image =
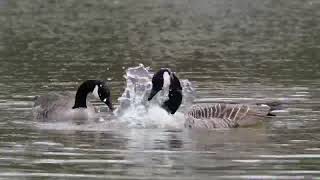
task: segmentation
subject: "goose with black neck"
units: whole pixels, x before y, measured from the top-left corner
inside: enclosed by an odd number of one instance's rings
[[[188,128],[203,128],[207,129],[220,128],[232,128],[256,125],[257,124],[267,118],[274,115],[272,111],[280,109],[279,103],[273,103],[257,104],[240,104],[220,103],[202,104],[191,106],[185,114],[185,121],[184,125]],[[178,109],[182,101],[182,89],[179,80],[175,74],[168,69],[164,68],[155,73],[152,79],[152,89],[148,99],[150,101],[159,91],[169,87],[169,99],[162,104],[162,107],[169,113],[174,114]]]
[[[148,100],[149,102],[159,91],[164,90],[168,90],[168,98],[167,100],[163,102],[162,107],[167,111],[172,114],[173,114],[177,111],[180,106],[182,102],[182,88],[179,80],[177,77],[174,72],[167,68],[162,68],[156,73],[154,75],[152,79],[152,87]]]
[[[99,80],[86,80],[79,86],[75,95],[71,92],[63,92],[59,93],[55,92],[52,92],[46,95],[40,96],[35,97],[33,109],[34,118],[41,121],[55,121],[78,120],[87,120],[96,117],[97,111],[92,104],[88,102],[87,98],[88,94],[92,94],[96,98],[107,105],[112,112],[113,108],[110,95],[110,90],[108,86],[105,81]]]

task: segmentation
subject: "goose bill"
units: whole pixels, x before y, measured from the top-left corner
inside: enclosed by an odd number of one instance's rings
[[[156,90],[152,89],[148,98],[148,102],[149,101],[159,92]]]

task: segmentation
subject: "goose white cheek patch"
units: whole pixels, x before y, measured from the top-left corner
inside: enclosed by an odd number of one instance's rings
[[[108,101],[107,100],[106,97],[103,101],[104,102]]]
[[[92,93],[97,99],[99,99],[98,90],[98,85],[96,85]]]
[[[163,88],[167,89],[168,87],[169,89],[170,83],[170,76],[168,72],[164,72],[163,75],[163,80],[164,80],[163,84]]]

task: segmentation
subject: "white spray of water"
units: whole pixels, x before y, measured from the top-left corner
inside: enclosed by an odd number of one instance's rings
[[[191,83],[187,80],[182,80],[181,83],[183,90],[183,97],[184,99],[182,103],[181,110],[179,110],[173,115],[170,114],[161,107],[160,107],[163,102],[168,98],[166,91],[161,91],[154,97],[152,101],[147,101],[150,91],[152,87],[152,79],[153,73],[149,71],[149,67],[145,67],[141,64],[136,67],[128,68],[124,77],[126,78],[126,87],[121,97],[118,98],[120,106],[115,112],[116,115],[121,123],[126,123],[129,127],[142,128],[182,128],[184,123],[184,116],[181,111],[185,106],[189,106],[195,98],[194,94],[195,94]]]

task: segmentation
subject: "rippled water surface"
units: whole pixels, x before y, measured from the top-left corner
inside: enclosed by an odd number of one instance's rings
[[[69,0],[65,1],[55,0],[42,1],[34,0],[14,1],[0,0],[0,175],[1,179],[188,179],[310,179],[320,177],[320,122],[320,41],[319,34],[320,4],[318,0],[289,0],[279,1],[267,0],[263,1],[249,0],[205,0],[191,1],[183,0],[95,1]],[[34,121],[31,113],[33,97],[53,91],[75,91],[79,83],[87,79],[106,79],[112,86],[113,103],[117,106],[117,99],[125,88],[124,70],[140,63],[150,66],[155,70],[161,67],[170,67],[182,79],[190,79],[196,87],[197,95],[195,103],[206,102],[261,102],[269,100],[276,100],[285,102],[287,109],[258,127],[214,130],[197,130],[154,128],[113,128],[94,124],[90,127],[54,124],[49,128],[44,128]]]

